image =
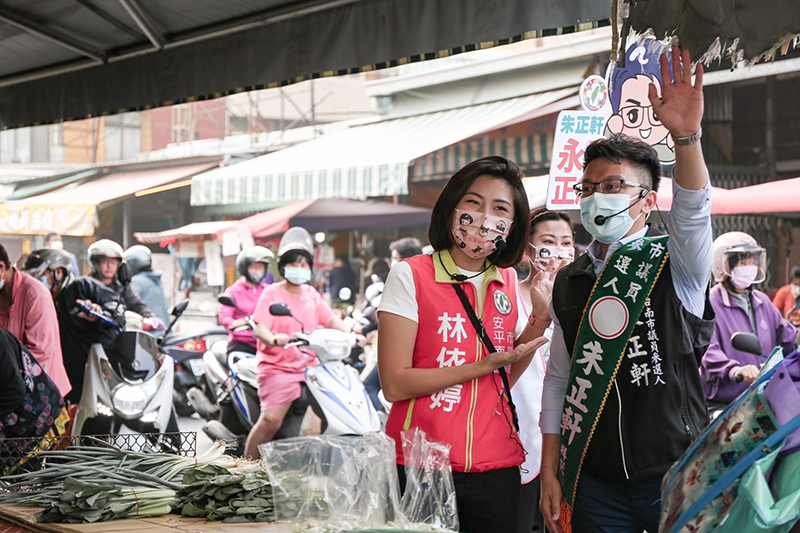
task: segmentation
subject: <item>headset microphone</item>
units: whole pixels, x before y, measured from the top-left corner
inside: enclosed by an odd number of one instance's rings
[[[498,255],[502,254],[505,250],[507,246],[507,244],[504,239],[500,236],[499,236],[494,240],[496,248],[495,254]]]
[[[625,208],[611,215],[606,216],[602,215],[597,215],[594,220],[595,224],[599,226],[603,226],[607,220],[627,211],[640,202],[647,194],[650,190],[644,190],[639,195],[637,201]]]
[[[455,274],[451,274],[444,265],[440,254],[439,258],[443,268],[453,281],[456,281],[462,283],[472,278],[479,276],[485,272],[494,264],[494,260],[489,262],[483,270],[471,276],[467,276],[461,273]],[[503,253],[507,246],[507,244],[502,236],[498,236],[494,241],[496,249],[492,254],[495,258],[499,255]]]

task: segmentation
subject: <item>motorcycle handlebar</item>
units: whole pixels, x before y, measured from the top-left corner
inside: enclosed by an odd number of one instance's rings
[[[734,381],[735,383],[739,383],[743,381],[744,377],[740,374],[738,374],[734,376]]]
[[[76,309],[80,312],[84,312],[90,315],[95,317],[102,322],[115,327],[122,331],[124,330],[119,324],[109,317],[102,313],[97,312],[90,307],[84,304],[78,304]]]

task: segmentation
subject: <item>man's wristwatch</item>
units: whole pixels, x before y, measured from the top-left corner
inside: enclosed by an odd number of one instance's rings
[[[689,136],[685,137],[677,137],[673,136],[673,139],[676,145],[681,146],[685,146],[690,145],[696,142],[701,139],[702,133],[702,127],[700,127],[697,132]]]

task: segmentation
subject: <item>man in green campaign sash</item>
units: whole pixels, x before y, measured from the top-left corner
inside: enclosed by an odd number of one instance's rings
[[[638,129],[637,136],[644,139],[656,120],[669,130],[676,149],[668,238],[645,223],[656,206],[662,168],[651,146],[622,135],[594,142],[585,150],[582,182],[575,188],[580,197],[582,225],[594,238],[586,253],[558,273],[554,284],[551,314],[555,324],[545,380],[540,425],[543,435],[541,506],[549,531],[658,531],[661,477],[705,426],[707,414],[698,367],[713,330],[713,314],[706,298],[713,255],[710,213],[710,185],[699,139],[703,111],[702,68],[699,64],[693,81],[689,53],[673,46],[671,69],[664,54],[659,60],[664,88],[660,95],[652,84],[648,94],[628,94],[629,100],[620,104]]]
[[[562,426],[561,447],[566,449],[559,462],[559,477],[567,504],[572,505],[585,450],[616,375],[629,340],[652,289],[667,259],[666,247],[668,236],[642,238],[625,245],[612,255],[595,284],[582,320],[575,345],[581,357],[573,361],[567,386],[568,393],[562,412]]]

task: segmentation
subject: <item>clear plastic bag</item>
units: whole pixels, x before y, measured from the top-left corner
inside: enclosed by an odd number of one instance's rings
[[[276,519],[295,522],[295,531],[311,525],[331,525],[333,530],[352,530],[382,527],[390,523],[396,526],[407,523],[400,510],[399,486],[393,440],[381,432],[360,436],[322,436],[300,437],[272,442],[259,447],[264,463],[272,484]]]
[[[404,515],[412,523],[429,525],[441,530],[458,531],[458,518],[455,491],[449,457],[450,445],[428,440],[424,431],[415,428],[411,430],[402,432],[401,436],[406,467],[406,488],[401,502]]]

